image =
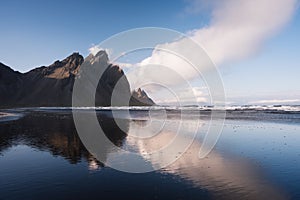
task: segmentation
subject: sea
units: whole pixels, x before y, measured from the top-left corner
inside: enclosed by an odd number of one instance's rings
[[[4,109],[0,110],[0,199],[126,199],[288,199],[300,199],[300,105],[248,105],[246,106],[229,106],[222,108],[207,106],[186,106],[180,107],[170,106],[134,107],[43,107]],[[98,122],[95,126],[93,118]],[[100,137],[103,132],[105,137]]]

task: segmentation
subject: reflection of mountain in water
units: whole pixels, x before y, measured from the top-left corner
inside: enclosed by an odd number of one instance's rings
[[[179,151],[178,145],[173,152],[177,155],[184,154],[173,163],[163,168],[159,173],[174,175],[180,179],[190,183],[196,188],[208,190],[212,194],[218,199],[286,199],[284,193],[266,179],[263,172],[258,169],[249,159],[233,156],[228,153],[215,150],[211,152],[207,158],[199,160],[198,155],[201,146],[202,138],[198,137],[185,153]],[[34,112],[16,121],[12,121],[1,124],[0,129],[1,136],[0,141],[0,153],[14,145],[21,144],[25,144],[43,151],[48,151],[55,155],[62,156],[71,163],[77,163],[84,159],[88,161],[90,169],[95,169],[102,165],[86,150],[77,135],[71,114],[66,112],[56,113],[46,112]],[[182,121],[180,118],[168,118],[162,129],[160,129],[161,122],[155,118],[149,121],[145,120],[147,113],[133,112],[132,117],[136,115],[141,117],[142,121],[137,117],[131,121],[128,119],[118,119],[126,130],[121,131],[116,124],[114,120],[99,113],[99,122],[103,130],[115,145],[132,148],[131,150],[139,153],[143,158],[153,166],[161,164],[161,160],[174,155],[166,154],[167,157],[151,157],[148,153],[164,147],[177,135],[180,141],[186,140],[195,129],[199,128],[199,124],[195,123],[195,119],[191,119]],[[108,162],[114,159],[110,153],[116,151],[106,146],[102,146],[103,154],[99,156]],[[206,121],[201,121],[202,125],[199,134],[203,134],[207,127]],[[178,134],[176,133],[180,120],[183,131]],[[121,155],[125,162],[131,162],[125,155]],[[149,136],[149,139],[140,139],[136,136]],[[153,131],[159,130],[159,134],[153,135]],[[144,179],[144,174],[140,176]]]
[[[20,144],[24,144],[38,149],[44,151],[48,151],[55,155],[61,156],[68,160],[71,163],[77,163],[81,161],[81,159],[85,159],[90,162],[96,162],[96,159],[86,150],[77,134],[72,117],[71,113],[65,114],[53,114],[49,113],[45,114],[46,113],[31,113],[16,121],[12,121],[1,124],[0,129],[1,136],[0,139],[0,153],[12,146]],[[118,128],[113,119],[101,117],[102,120],[98,120],[101,126],[108,137],[116,146],[121,146],[126,135],[125,133]],[[121,120],[125,124],[129,124],[128,120]],[[105,150],[109,151],[109,149],[103,148]],[[98,161],[97,164],[101,164]]]

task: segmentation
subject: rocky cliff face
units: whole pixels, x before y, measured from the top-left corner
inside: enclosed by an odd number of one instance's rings
[[[145,91],[140,88],[137,88],[139,89],[133,91],[131,95],[131,100],[130,100],[132,105],[142,106],[145,105],[153,105],[155,104],[153,100],[150,98],[148,96]]]
[[[30,107],[53,106],[72,106],[72,94],[75,78],[79,78],[81,65],[88,63],[91,66],[84,66],[87,67],[103,67],[107,68],[104,72],[97,86],[96,99],[95,106],[111,106],[111,96],[115,86],[118,81],[120,82],[117,93],[122,100],[122,95],[128,95],[132,96],[130,100],[130,105],[153,105],[154,103],[144,92],[142,96],[135,93],[137,92],[130,93],[130,89],[128,81],[121,68],[117,65],[109,64],[107,55],[103,50],[95,56],[92,55],[88,56],[86,62],[84,62],[84,58],[78,53],[74,53],[62,61],[56,61],[50,66],[44,66],[37,68],[25,73],[16,72],[4,64],[0,63],[0,107]],[[99,65],[99,63],[107,63],[107,65]],[[120,102],[121,105],[124,102]]]

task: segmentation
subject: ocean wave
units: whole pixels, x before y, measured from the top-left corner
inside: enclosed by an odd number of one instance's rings
[[[209,106],[124,106],[102,107],[45,107],[33,108],[36,110],[94,110],[98,111],[105,110],[109,111],[110,110],[122,110],[145,111],[154,110],[181,111],[185,110],[192,111],[216,111],[220,110],[224,111],[259,111],[282,112],[300,112],[300,106],[298,105],[244,105],[240,106],[226,106],[222,107],[218,106],[219,107]]]
[[[19,113],[2,112],[1,112],[0,113],[0,122],[4,122],[9,121],[17,120],[24,116],[23,114]]]

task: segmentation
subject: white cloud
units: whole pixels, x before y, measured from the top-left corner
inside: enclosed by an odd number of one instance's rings
[[[164,90],[157,92],[153,91],[153,87],[149,90],[146,91],[150,91],[149,93],[152,98],[153,96],[155,100],[157,98],[156,103],[161,104],[166,104],[171,105],[169,104],[176,105],[187,105],[201,103],[209,104],[210,103],[209,99],[209,95],[206,87],[192,87],[188,90],[185,88],[172,88],[175,89],[171,92],[175,92],[172,94],[168,91]]]
[[[207,8],[211,9],[211,19],[208,26],[193,30],[187,31],[188,36],[202,46],[206,51],[208,55],[217,66],[239,61],[249,57],[255,54],[262,48],[264,43],[281,29],[291,18],[296,8],[297,0],[228,0],[224,1],[216,0],[209,1],[199,0],[187,0],[189,4],[183,12],[195,14]],[[132,89],[140,87],[139,83],[144,82],[146,78],[150,82],[155,82],[163,78],[166,85],[181,85],[183,80],[188,81],[199,78],[199,74],[191,67],[189,63],[177,56],[157,49],[166,49],[171,51],[188,53],[192,57],[197,57],[204,62],[200,65],[207,65],[203,53],[192,51],[187,47],[188,39],[180,39],[174,42],[157,45],[156,49],[153,50],[152,55],[139,63],[133,64],[119,63],[122,67],[129,68],[136,67],[140,69],[127,74]],[[151,66],[163,66],[168,68],[180,76],[174,76],[170,70],[161,68],[156,70],[143,69],[143,66]],[[95,53],[101,50],[97,45],[89,49],[91,53]]]
[[[225,1],[218,1],[218,4],[212,4],[215,6],[212,12],[211,24],[206,27],[194,30],[189,33],[190,37],[204,47],[210,57],[218,66],[228,62],[237,61],[249,57],[258,51],[269,37],[277,33],[291,18],[296,8],[297,0],[253,0],[249,1],[245,0],[227,0]],[[160,52],[154,51],[151,57],[146,59],[147,63],[159,63],[167,66],[174,63],[171,58]],[[186,48],[185,44],[185,40],[183,40],[168,44],[160,45],[157,47],[169,49]],[[192,4],[194,9],[197,10],[197,6],[203,6],[203,0],[194,0]],[[189,52],[192,54],[197,54],[197,52]]]
[[[137,65],[135,64],[129,63],[119,62],[115,62],[113,63],[119,66],[123,69],[135,67]]]
[[[216,0],[208,6],[213,6],[210,24],[206,27],[187,32],[191,39],[202,45],[213,62],[218,66],[237,61],[247,58],[258,52],[266,41],[280,30],[291,18],[296,8],[297,0],[229,0],[223,1]],[[156,64],[169,67],[180,75],[186,80],[191,80],[198,76],[198,73],[189,66],[189,64],[180,58],[164,51],[154,50],[151,56],[142,61],[138,66],[145,66],[151,64]],[[181,51],[185,51],[194,57],[201,56],[199,52],[189,52],[189,49],[186,45],[187,39],[182,39],[175,42],[158,45],[157,48],[172,50],[180,49]],[[192,0],[188,11],[194,13],[198,12],[202,9],[204,0]],[[137,82],[133,79],[138,79],[144,75],[139,69],[139,74],[130,77],[130,82]],[[165,70],[166,74],[162,71],[159,73],[159,77],[168,77],[168,70]],[[147,74],[148,78],[158,76],[156,71],[154,75]],[[180,81],[172,80],[171,83],[180,85]]]
[[[253,0],[249,1],[243,0],[239,1],[235,0],[228,0],[219,3],[217,7],[213,11],[213,13],[211,25],[205,28],[194,31],[192,38],[196,41],[203,45],[212,59],[217,65],[221,65],[227,62],[237,61],[252,55],[257,52],[268,38],[276,33],[290,20],[296,8],[297,0]]]
[[[100,45],[94,45],[88,49],[90,54],[93,54],[95,56],[98,52],[103,50],[106,51],[106,52],[108,55],[109,58],[112,53],[112,49],[104,49],[100,47],[98,46]]]

